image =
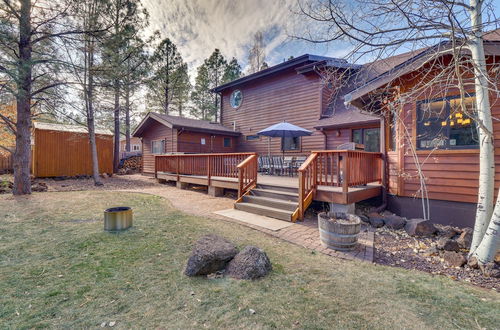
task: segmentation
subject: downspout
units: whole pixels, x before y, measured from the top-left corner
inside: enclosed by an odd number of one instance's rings
[[[380,132],[381,130],[380,139],[380,149],[382,160],[382,204],[374,210],[378,213],[384,211],[387,207],[387,177],[386,173],[387,159],[385,135],[386,131],[385,126],[385,120],[384,116],[381,116],[380,121]]]
[[[324,131],[324,128],[320,128],[320,132],[323,134],[324,138],[324,150],[327,150],[327,135]]]

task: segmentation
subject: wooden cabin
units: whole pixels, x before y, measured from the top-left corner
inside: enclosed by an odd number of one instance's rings
[[[83,126],[38,122],[34,122],[32,133],[32,174],[36,177],[55,177],[85,175],[92,175],[92,162],[87,128]],[[99,173],[113,173],[113,133],[108,130],[98,130],[96,132],[96,138],[99,167]]]
[[[442,75],[444,68],[451,66],[453,58],[448,45],[441,45],[426,49],[422,49],[412,55],[399,67],[381,74],[369,82],[354,89],[347,97],[355,107],[369,111],[375,111],[383,116],[387,128],[384,133],[387,143],[384,150],[387,160],[386,170],[388,177],[388,209],[406,217],[421,217],[423,212],[420,198],[422,191],[417,167],[421,167],[429,200],[430,218],[436,222],[473,227],[478,196],[479,164],[479,141],[475,122],[467,115],[475,112],[475,93],[473,76],[466,73],[463,77],[466,96],[462,101],[457,82],[449,79],[438,79],[438,74]],[[497,77],[500,64],[500,35],[499,30],[484,36],[484,43],[487,65],[492,77]],[[493,118],[500,118],[500,101],[495,93],[490,93],[490,103]],[[388,97],[398,106],[393,112],[382,106],[374,109],[373,105]],[[497,192],[500,186],[500,151],[495,147],[495,156],[497,171],[495,186]],[[500,145],[500,122],[493,120],[495,146]],[[443,55],[436,59],[434,54],[439,53]],[[395,113],[399,120],[391,120]],[[399,101],[404,94],[404,102]],[[463,111],[462,103],[467,111]],[[429,58],[434,58],[429,64]],[[430,85],[427,81],[434,81]]]
[[[434,68],[425,65],[427,49],[421,49],[361,65],[352,65],[343,60],[306,54],[215,88],[214,92],[221,94],[221,126],[238,134],[234,136],[234,153],[177,155],[157,155],[150,168],[159,179],[177,181],[180,188],[190,182],[214,187],[208,191],[217,196],[222,188],[236,189],[239,195],[234,207],[246,211],[294,221],[301,218],[309,205],[314,200],[350,207],[355,203],[374,197],[387,195],[387,209],[407,217],[423,217],[415,161],[421,162],[430,200],[430,217],[433,222],[472,227],[477,199],[478,177],[478,147],[474,137],[475,126],[465,114],[454,111],[447,114],[461,116],[460,127],[465,127],[463,132],[454,127],[444,144],[436,144],[425,129],[434,127],[418,115],[421,107],[433,107],[436,103],[445,104],[448,110],[456,105],[458,90],[431,86],[417,98],[401,105],[399,122],[384,109],[388,97],[397,98],[397,91],[403,92],[418,83],[425,83],[416,70],[429,74]],[[298,170],[298,178],[286,180],[257,175],[257,157],[268,153],[268,139],[258,136],[256,132],[283,120],[313,131],[313,135],[299,138],[271,139],[271,154],[306,155],[307,159]],[[485,47],[491,69],[498,73],[500,38],[498,33],[485,38]],[[364,150],[336,150],[347,142],[363,146]],[[494,116],[500,116],[499,100],[492,93],[491,100]],[[417,148],[415,157],[409,150],[410,145],[404,136],[403,130]],[[473,103],[473,84],[467,91],[470,97],[465,100],[467,106]],[[453,125],[450,119],[442,119],[439,125]],[[325,79],[324,71],[339,73]],[[441,68],[449,63],[449,58],[443,57]],[[439,95],[445,89],[448,95]],[[500,187],[500,175],[496,187]],[[387,94],[388,87],[392,94]]]
[[[132,135],[141,139],[143,155],[143,173],[149,175],[155,175],[155,155],[179,153],[231,153],[236,151],[236,138],[241,134],[220,124],[206,121],[149,112],[137,127]]]

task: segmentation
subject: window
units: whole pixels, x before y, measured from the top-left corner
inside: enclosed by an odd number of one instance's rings
[[[285,151],[290,151],[299,150],[300,148],[300,137],[284,137],[286,138],[282,138],[282,150]]]
[[[206,143],[206,139],[205,138],[201,138],[200,143],[202,144],[200,145],[205,145]]]
[[[225,137],[223,140],[223,146],[226,147],[231,147],[231,138]]]
[[[356,129],[352,130],[352,142],[359,144],[364,144],[364,151],[375,152],[380,152],[380,128],[362,128],[360,129]]]
[[[155,140],[151,142],[151,150],[152,154],[161,154],[165,152],[165,140]]]
[[[133,151],[139,151],[140,150],[140,146],[138,145],[133,145],[132,148]]]
[[[239,90],[234,90],[231,94],[230,99],[230,103],[232,107],[236,109],[237,108],[241,105],[243,97],[242,92]]]
[[[259,140],[260,138],[260,136],[258,135],[248,135],[247,137],[246,135],[246,140],[248,141]]]
[[[417,103],[417,149],[472,149],[478,147],[478,134],[476,124],[470,116],[475,114],[475,97],[471,96],[463,99],[459,97],[450,97],[443,99]]]

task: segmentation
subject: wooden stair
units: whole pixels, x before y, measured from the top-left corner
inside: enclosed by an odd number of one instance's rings
[[[243,211],[287,221],[296,221],[298,214],[298,188],[259,184],[247,194],[242,197],[241,201],[234,204],[234,208]]]

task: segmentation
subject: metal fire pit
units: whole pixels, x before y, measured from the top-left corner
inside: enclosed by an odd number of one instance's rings
[[[116,207],[112,208],[104,210],[104,231],[118,231],[127,229],[132,226],[133,217],[133,213],[131,207]]]

